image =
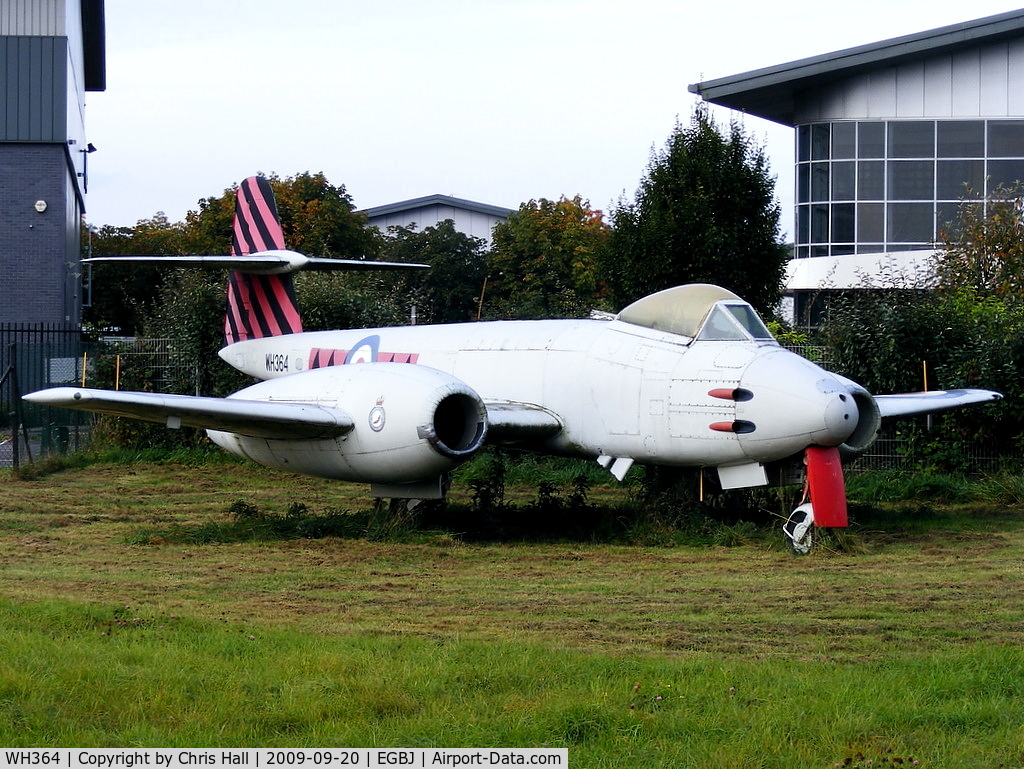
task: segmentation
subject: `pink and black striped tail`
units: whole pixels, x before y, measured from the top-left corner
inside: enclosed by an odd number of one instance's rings
[[[251,339],[300,332],[302,327],[292,278],[290,274],[257,274],[232,271],[229,275],[227,289],[227,309],[224,328],[225,344]],[[247,255],[256,252],[286,248],[274,196],[268,180],[262,177],[251,177],[244,180],[238,188],[233,229],[232,255]]]

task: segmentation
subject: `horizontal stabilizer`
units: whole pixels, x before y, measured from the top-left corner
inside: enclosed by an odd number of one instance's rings
[[[36,404],[80,410],[165,424],[172,428],[186,426],[230,432],[248,436],[272,439],[306,439],[338,437],[352,431],[354,424],[348,414],[338,410],[310,404],[174,395],[67,387],[60,387],[29,393],[23,399]]]
[[[875,396],[875,400],[881,417],[907,416],[940,412],[968,405],[990,403],[1001,400],[1003,396],[997,392],[979,389],[955,389],[957,390],[933,391]]]
[[[152,255],[102,256],[85,259],[82,263],[94,263],[145,264],[170,267],[195,267],[213,269],[228,269],[251,274],[284,274],[303,270],[326,271],[351,271],[421,269],[429,268],[429,265],[417,263],[385,262],[356,259],[341,259],[309,257],[294,251],[283,249],[277,249],[242,255]]]
[[[553,436],[563,429],[562,422],[554,413],[537,405],[504,401],[486,403],[488,419],[488,434],[490,439],[500,442],[513,442],[539,440]]]

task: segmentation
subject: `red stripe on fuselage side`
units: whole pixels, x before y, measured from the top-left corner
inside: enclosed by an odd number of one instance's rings
[[[308,368],[319,368],[345,364],[346,359],[351,351],[346,350],[319,348],[312,348],[308,357]],[[374,362],[391,362],[417,364],[419,353],[399,353],[379,352]]]

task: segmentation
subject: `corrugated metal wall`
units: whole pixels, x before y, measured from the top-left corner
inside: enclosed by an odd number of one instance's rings
[[[67,39],[62,37],[0,37],[0,142],[65,142],[67,138]]]
[[[1024,114],[1024,38],[995,42],[953,54],[946,54],[920,62],[881,69],[812,88],[801,94],[794,115],[795,124],[853,119],[1020,117]]]
[[[66,35],[66,0],[1,0],[0,5],[0,35],[15,35],[62,36]]]

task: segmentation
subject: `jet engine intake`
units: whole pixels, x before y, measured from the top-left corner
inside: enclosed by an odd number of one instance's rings
[[[304,439],[263,438],[210,430],[210,438],[224,449],[270,467],[322,477],[377,484],[410,484],[442,476],[472,456],[483,445],[487,432],[487,412],[481,397],[467,384],[449,374],[421,365],[388,362],[349,364],[311,370],[261,382],[234,394],[232,398],[313,404],[343,411],[351,417],[354,429],[339,437]]]

